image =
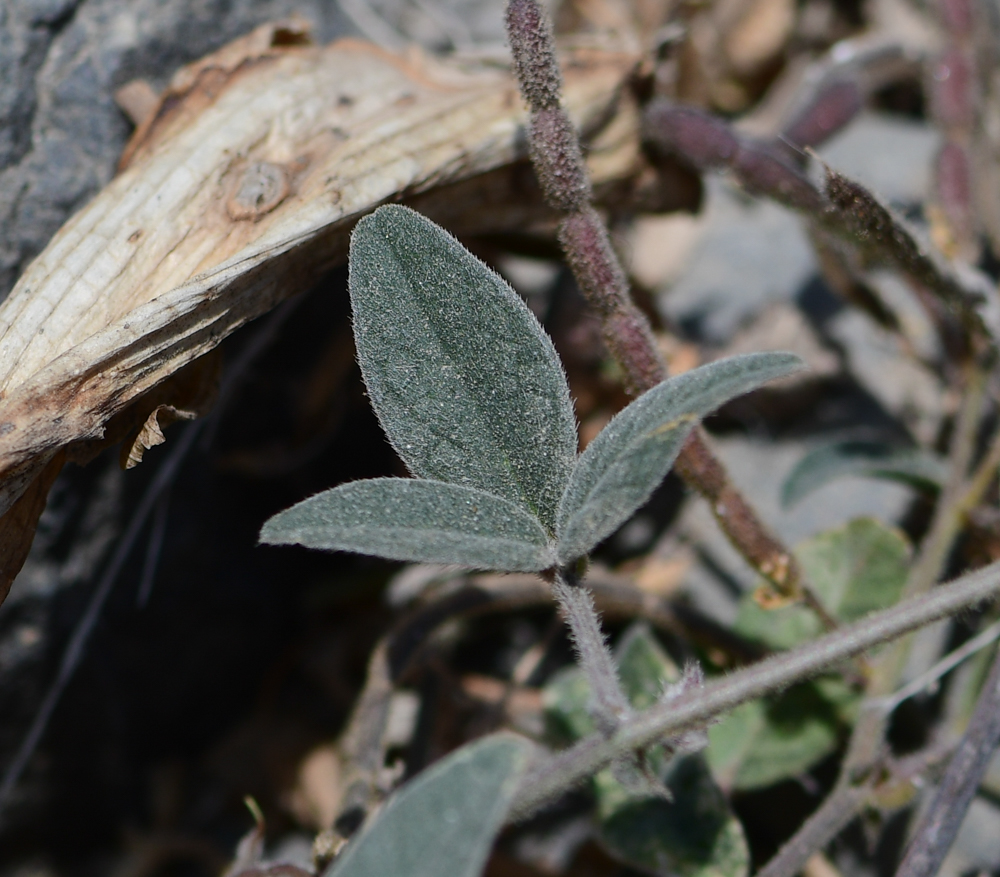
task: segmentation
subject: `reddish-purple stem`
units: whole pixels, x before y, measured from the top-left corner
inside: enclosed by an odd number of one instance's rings
[[[970,0],[938,0],[937,9],[947,40],[946,48],[930,67],[927,85],[931,117],[944,135],[944,142],[934,164],[935,197],[950,234],[949,247],[967,260],[974,261],[978,251],[976,240],[977,223],[973,203],[971,140],[979,120],[975,52],[972,42],[975,12]]]
[[[603,336],[610,353],[622,367],[629,392],[639,394],[660,383],[667,375],[647,319],[632,301],[627,278],[614,251],[604,222],[591,205],[591,191],[577,134],[560,101],[562,79],[555,53],[551,25],[537,0],[510,0],[506,13],[506,25],[520,87],[531,111],[529,149],[546,201],[564,214],[558,234],[569,264],[585,297],[601,316]],[[722,530],[744,557],[785,595],[800,595],[800,573],[794,558],[772,534],[730,480],[725,469],[706,444],[700,431],[694,432],[677,460],[677,470],[685,481],[707,498]]]

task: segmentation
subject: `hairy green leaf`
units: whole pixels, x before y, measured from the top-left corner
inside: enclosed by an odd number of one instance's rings
[[[853,621],[873,611],[891,606],[900,598],[910,562],[910,546],[901,532],[872,518],[859,518],[810,538],[796,547],[795,553],[811,585],[828,611],[844,622]],[[741,603],[735,627],[744,636],[759,640],[773,648],[790,648],[820,635],[823,631],[815,613],[799,604],[771,610],[762,609],[748,594]]]
[[[749,868],[749,852],[742,826],[733,815],[700,754],[670,758],[660,749],[653,749],[644,755],[647,766],[672,794],[673,802],[623,785],[614,769],[601,770],[592,781],[597,800],[598,840],[611,854],[624,863],[653,874],[674,877],[743,877]],[[645,624],[635,624],[624,634],[615,651],[621,681],[633,708],[646,709],[661,698],[667,685],[680,679],[680,673]],[[575,667],[559,673],[545,689],[544,698],[548,726],[561,743],[570,743],[593,732],[594,727],[587,708],[590,694],[585,674]]]
[[[552,566],[555,558],[541,524],[524,509],[504,499],[469,487],[419,479],[381,478],[348,483],[316,495],[272,517],[262,528],[261,542],[276,544],[298,544],[317,549],[350,551],[398,560],[434,563],[451,563],[478,568],[514,571],[537,571]]]
[[[530,311],[508,284],[430,220],[403,206],[389,205],[360,220],[352,236],[350,257],[350,289],[358,357],[371,402],[392,445],[416,476],[478,488],[508,499],[535,513],[549,531],[554,531],[556,510],[575,458],[577,441],[574,415],[562,366],[550,341]]]
[[[806,455],[787,477],[782,489],[782,501],[785,506],[792,506],[810,493],[838,478],[849,476],[877,478],[899,481],[924,489],[939,490],[947,478],[947,464],[940,456],[918,448],[900,448],[877,442],[843,441],[819,447]]]
[[[620,526],[651,496],[670,468],[692,428],[703,417],[731,399],[803,367],[802,360],[790,353],[762,353],[727,358],[670,378],[631,403],[611,421],[578,458],[558,510],[558,557],[565,564],[585,554]]]
[[[520,775],[533,749],[527,741],[509,734],[495,734],[461,748],[416,777],[392,797],[326,872],[327,877],[478,877],[482,872],[494,839],[502,825]]]

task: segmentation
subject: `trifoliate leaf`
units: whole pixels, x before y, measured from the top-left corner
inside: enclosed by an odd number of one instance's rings
[[[416,777],[392,797],[326,872],[327,877],[477,877],[482,873],[495,837],[502,825],[522,771],[533,749],[527,741],[509,734],[495,734],[461,748]]]
[[[919,448],[900,448],[877,442],[845,441],[822,446],[808,453],[789,474],[782,488],[782,503],[790,507],[815,490],[836,479],[849,476],[887,479],[901,482],[924,489],[939,490],[947,479],[947,464],[940,456]]]
[[[393,447],[416,476],[477,488],[501,496],[533,512],[547,529],[554,532],[556,510],[575,458],[577,439],[574,415],[562,366],[551,343],[531,312],[506,282],[431,221],[407,208],[390,204],[362,219],[351,236],[350,285],[358,357],[371,402]]]
[[[627,520],[651,495],[670,468],[692,428],[704,416],[731,399],[803,367],[802,360],[790,353],[763,353],[727,358],[670,378],[631,403],[610,422],[579,457],[559,507],[558,524],[558,557],[565,564],[585,554]]]
[[[436,563],[451,563],[478,568],[514,571],[537,571],[551,566],[555,560],[545,533],[538,521],[522,508],[506,500],[472,488],[428,480],[385,478],[351,482],[314,496],[272,517],[263,527],[260,541],[273,544],[299,544],[313,548],[349,551],[397,560]]]

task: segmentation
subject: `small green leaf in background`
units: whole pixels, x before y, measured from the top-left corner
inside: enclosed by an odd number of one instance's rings
[[[872,518],[859,518],[810,538],[796,547],[795,553],[809,582],[827,610],[840,620],[851,622],[872,611],[889,607],[897,602],[904,586],[910,561],[910,545],[901,532]],[[735,626],[737,632],[749,638],[759,640],[774,649],[787,649],[818,636],[823,632],[819,621],[811,610],[798,605],[771,610],[762,609],[749,594],[741,602]]]
[[[612,855],[631,866],[651,874],[668,877],[745,877],[749,867],[749,852],[742,825],[731,813],[724,795],[715,783],[700,754],[678,757],[663,769],[661,778],[670,791],[673,801],[656,798],[632,799],[619,805],[601,819],[599,840]],[[596,778],[599,787],[610,779],[608,771]]]
[[[765,787],[802,774],[836,749],[841,735],[851,719],[858,695],[840,679],[827,678],[797,686],[776,697],[751,701],[737,708],[708,729],[709,745],[706,755],[713,774],[724,787],[744,791]]]
[[[509,285],[441,228],[409,208],[389,204],[359,221],[352,235],[349,279],[357,354],[373,408],[394,448],[416,476],[482,489],[511,501],[534,513],[548,530],[554,531],[557,507],[576,456],[577,436],[574,414],[563,369],[551,342],[531,312]]]
[[[495,734],[461,748],[416,777],[395,793],[356,838],[352,839],[344,852],[325,873],[327,877],[480,877],[495,838],[501,828],[521,774],[534,747],[524,739],[510,734]]]
[[[647,753],[647,764],[672,793],[673,801],[634,792],[617,780],[613,769],[602,770],[592,779],[597,802],[598,840],[617,859],[648,874],[676,877],[743,877],[749,869],[749,853],[742,826],[729,809],[724,795],[715,783],[701,755],[687,755],[668,759],[661,749]],[[644,623],[633,625],[622,638],[615,651],[621,681],[633,707],[643,710],[661,698],[666,685],[681,678],[678,670]],[[593,732],[593,723],[588,712],[589,688],[585,675],[578,668],[570,668],[558,674],[546,688],[544,698],[548,726],[561,743],[570,743]]]
[[[844,441],[819,447],[806,455],[788,476],[782,488],[782,502],[786,507],[793,505],[810,493],[836,479],[849,476],[888,479],[901,482],[923,489],[940,490],[947,477],[947,464],[940,456],[919,448],[902,448],[876,442]]]
[[[789,353],[761,353],[727,358],[668,379],[637,399],[615,416],[579,457],[559,507],[558,520],[558,552],[561,563],[568,563],[587,553],[624,523],[652,494],[667,473],[691,430],[701,418],[731,399],[804,367],[801,359]]]
[[[506,500],[475,489],[428,480],[385,478],[348,483],[314,496],[272,517],[262,528],[261,541],[272,544],[300,544],[311,548],[351,551],[405,561],[457,564],[478,568],[514,571],[537,571],[551,566],[554,560],[547,537],[539,522],[522,508]]]
[[[780,695],[744,704],[709,728],[708,762],[723,786],[741,790],[760,788],[803,773],[834,751],[845,728],[850,724],[860,695],[839,678],[830,677],[800,685]],[[828,610],[839,619],[848,623],[870,612],[893,605],[902,593],[910,561],[910,545],[899,531],[870,518],[861,518],[813,537],[798,546],[795,553],[806,576]],[[789,648],[820,635],[822,629],[814,614],[800,605],[765,611],[748,594],[742,601],[735,626],[738,633],[777,649]]]

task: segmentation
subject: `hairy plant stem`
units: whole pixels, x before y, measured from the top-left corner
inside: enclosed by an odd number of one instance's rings
[[[597,728],[606,735],[612,734],[631,711],[628,700],[621,686],[615,663],[600,625],[600,619],[589,590],[578,582],[574,576],[566,571],[559,571],[551,588],[565,617],[580,665],[586,676],[592,693],[591,714]]]
[[[561,104],[562,77],[556,57],[551,25],[538,0],[510,0],[506,12],[506,25],[521,91],[531,110],[529,142],[532,161],[548,204],[565,214],[557,234],[582,293],[601,317],[603,337],[610,353],[621,366],[629,392],[640,394],[662,382],[668,375],[647,320],[631,299],[627,278],[614,251],[605,224],[591,204],[591,189],[577,134]],[[793,555],[781,544],[734,485],[724,467],[706,443],[702,430],[695,430],[677,459],[676,468],[685,482],[705,497],[722,531],[738,551],[782,596],[798,599],[805,595],[806,603],[816,611],[825,627],[831,630],[837,623],[803,582],[801,571]]]
[[[703,726],[707,721],[746,702],[783,689],[795,683],[817,675],[877,645],[995,597],[1000,593],[1000,561],[926,593],[867,617],[795,649],[774,656],[687,693],[670,702],[628,717],[610,739],[597,734],[534,767],[522,782],[510,819],[521,820],[622,755],[646,748],[661,739]]]
[[[847,243],[865,262],[891,265],[911,282],[956,362],[975,357],[988,362],[1000,347],[1000,300],[992,283],[982,274],[965,266],[960,271],[925,248],[904,222],[861,185],[826,167],[824,186],[818,188],[802,170],[789,159],[787,146],[773,141],[758,140],[741,133],[725,121],[699,110],[657,97],[643,109],[644,139],[649,149],[680,158],[700,171],[726,169],[749,193],[767,196],[809,217],[823,231]]]
[[[553,588],[536,575],[491,575],[465,576],[465,585],[413,609],[400,618],[377,644],[370,658],[364,687],[336,747],[345,771],[345,794],[334,822],[319,833],[314,844],[314,858],[321,865],[330,860],[381,797],[378,780],[385,757],[385,738],[391,697],[396,686],[414,670],[425,643],[436,628],[453,620],[552,604]],[[591,566],[585,586],[603,613],[627,617],[642,617],[655,626],[676,634],[706,638],[716,646],[750,657],[741,651],[747,646],[723,629],[717,629],[682,605],[674,606],[669,600],[640,591],[623,578]]]

